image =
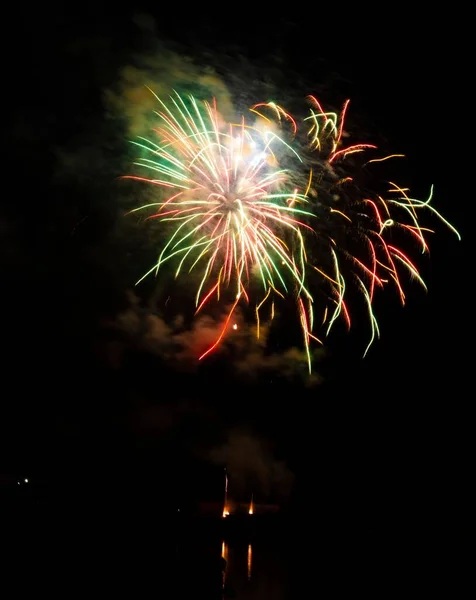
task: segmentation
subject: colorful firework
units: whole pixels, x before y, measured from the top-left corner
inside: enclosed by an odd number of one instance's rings
[[[156,263],[138,282],[158,270],[171,259],[175,263],[175,277],[195,271],[199,273],[195,294],[196,314],[212,301],[224,301],[230,307],[218,340],[199,357],[204,358],[217,347],[232,324],[232,316],[240,302],[254,305],[258,338],[260,334],[260,313],[267,305],[269,318],[273,319],[276,300],[293,297],[296,302],[310,372],[311,368],[311,340],[322,343],[314,333],[315,290],[326,299],[321,325],[327,334],[340,316],[351,326],[351,312],[348,303],[349,288],[353,283],[367,304],[372,336],[365,352],[380,332],[372,306],[376,289],[391,283],[397,288],[402,304],[406,301],[400,274],[401,267],[425,287],[416,266],[398,246],[389,242],[390,230],[400,229],[416,240],[424,253],[428,248],[419,217],[422,210],[433,213],[459,236],[458,232],[431,206],[432,194],[424,201],[411,198],[408,190],[390,182],[387,196],[363,193],[355,179],[372,163],[382,162],[400,155],[369,159],[361,165],[350,164],[348,156],[376,150],[372,144],[343,145],[345,117],[349,102],[345,103],[340,114],[325,111],[315,97],[309,95],[310,113],[299,125],[293,116],[275,103],[261,103],[250,108],[252,119],[226,124],[215,105],[175,94],[166,104],[158,97],[157,126],[154,139],[141,138],[134,142],[144,153],[135,164],[153,174],[149,177],[129,176],[158,187],[157,201],[135,209],[153,211],[149,218],[161,219],[167,234]]]

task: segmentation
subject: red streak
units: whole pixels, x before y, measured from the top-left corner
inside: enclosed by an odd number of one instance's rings
[[[224,335],[228,327],[229,322],[234,311],[238,303],[239,298],[237,298],[230,312],[227,317],[223,328],[218,338],[214,344],[205,352],[199,357],[199,361],[206,357],[210,353],[218,346]]]

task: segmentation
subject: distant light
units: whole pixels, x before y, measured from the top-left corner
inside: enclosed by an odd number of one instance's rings
[[[24,480],[25,483],[28,483],[28,479],[26,477]]]
[[[237,324],[235,323],[232,328],[234,329],[232,330],[237,330],[238,328]]]
[[[17,482],[18,485],[20,485],[20,482]]]

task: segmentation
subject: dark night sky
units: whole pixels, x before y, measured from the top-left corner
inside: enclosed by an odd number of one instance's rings
[[[406,309],[382,297],[379,307],[382,338],[365,361],[361,361],[362,331],[347,336],[338,331],[330,338],[327,356],[317,367],[325,382],[312,390],[263,377],[252,385],[240,382],[218,358],[195,377],[167,369],[156,356],[128,339],[115,339],[103,324],[127,308],[126,291],[132,289],[132,266],[143,251],[138,234],[129,238],[116,234],[125,207],[116,180],[126,166],[124,122],[104,109],[103,92],[117,84],[119,71],[139,55],[153,52],[149,37],[135,25],[133,8],[111,12],[83,4],[74,12],[31,15],[26,21],[13,19],[22,31],[6,70],[7,120],[9,167],[4,179],[1,219],[3,389],[0,413],[5,477],[30,472],[41,478],[67,478],[66,473],[78,474],[85,480],[107,470],[125,477],[160,468],[170,473],[208,455],[209,448],[225,443],[229,429],[238,428],[270,441],[276,460],[286,460],[295,477],[297,503],[304,499],[314,484],[328,490],[325,503],[353,495],[354,504],[383,515],[398,510],[425,520],[438,516],[450,525],[469,518],[471,502],[469,476],[474,454],[471,365],[471,273],[468,269],[470,182],[459,156],[469,104],[463,49],[444,41],[448,15],[433,15],[432,27],[401,13],[397,19],[376,15],[363,25],[351,15],[333,15],[337,25],[308,26],[308,17],[261,17],[253,12],[246,27],[224,16],[188,15],[188,19],[145,8],[156,19],[157,35],[180,53],[208,57],[219,64],[235,64],[235,54],[258,70],[278,54],[282,57],[280,78],[292,88],[296,79],[327,86],[338,103],[351,96],[352,116],[374,135],[385,137],[391,148],[408,155],[406,175],[417,195],[425,195],[428,184],[435,183],[435,204],[463,235],[461,243],[441,225],[430,245],[432,259],[420,262],[429,293],[410,285]],[[119,344],[126,356],[120,369],[111,367],[107,354]],[[84,158],[75,177],[65,166],[65,156],[81,157],[80,148],[85,148]]]

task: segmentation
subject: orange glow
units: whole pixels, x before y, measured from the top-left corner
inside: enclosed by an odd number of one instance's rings
[[[226,560],[227,560],[228,554],[228,547],[225,541],[223,541],[222,544],[221,556]]]
[[[226,518],[230,513],[229,511],[228,500],[228,477],[225,468],[225,486],[224,501],[224,505],[222,514],[222,518]]]
[[[236,331],[238,328],[237,324],[235,324],[237,323],[233,324],[232,329]]]
[[[247,562],[247,569],[248,581],[251,577],[252,569],[252,548],[251,544],[248,545]]]
[[[252,494],[249,509],[249,515],[253,515],[254,513],[254,509],[253,496]]]
[[[222,558],[226,561],[226,564],[222,574],[222,589],[224,590],[226,582],[227,573],[228,553],[228,546],[224,540],[222,543],[221,554]]]

